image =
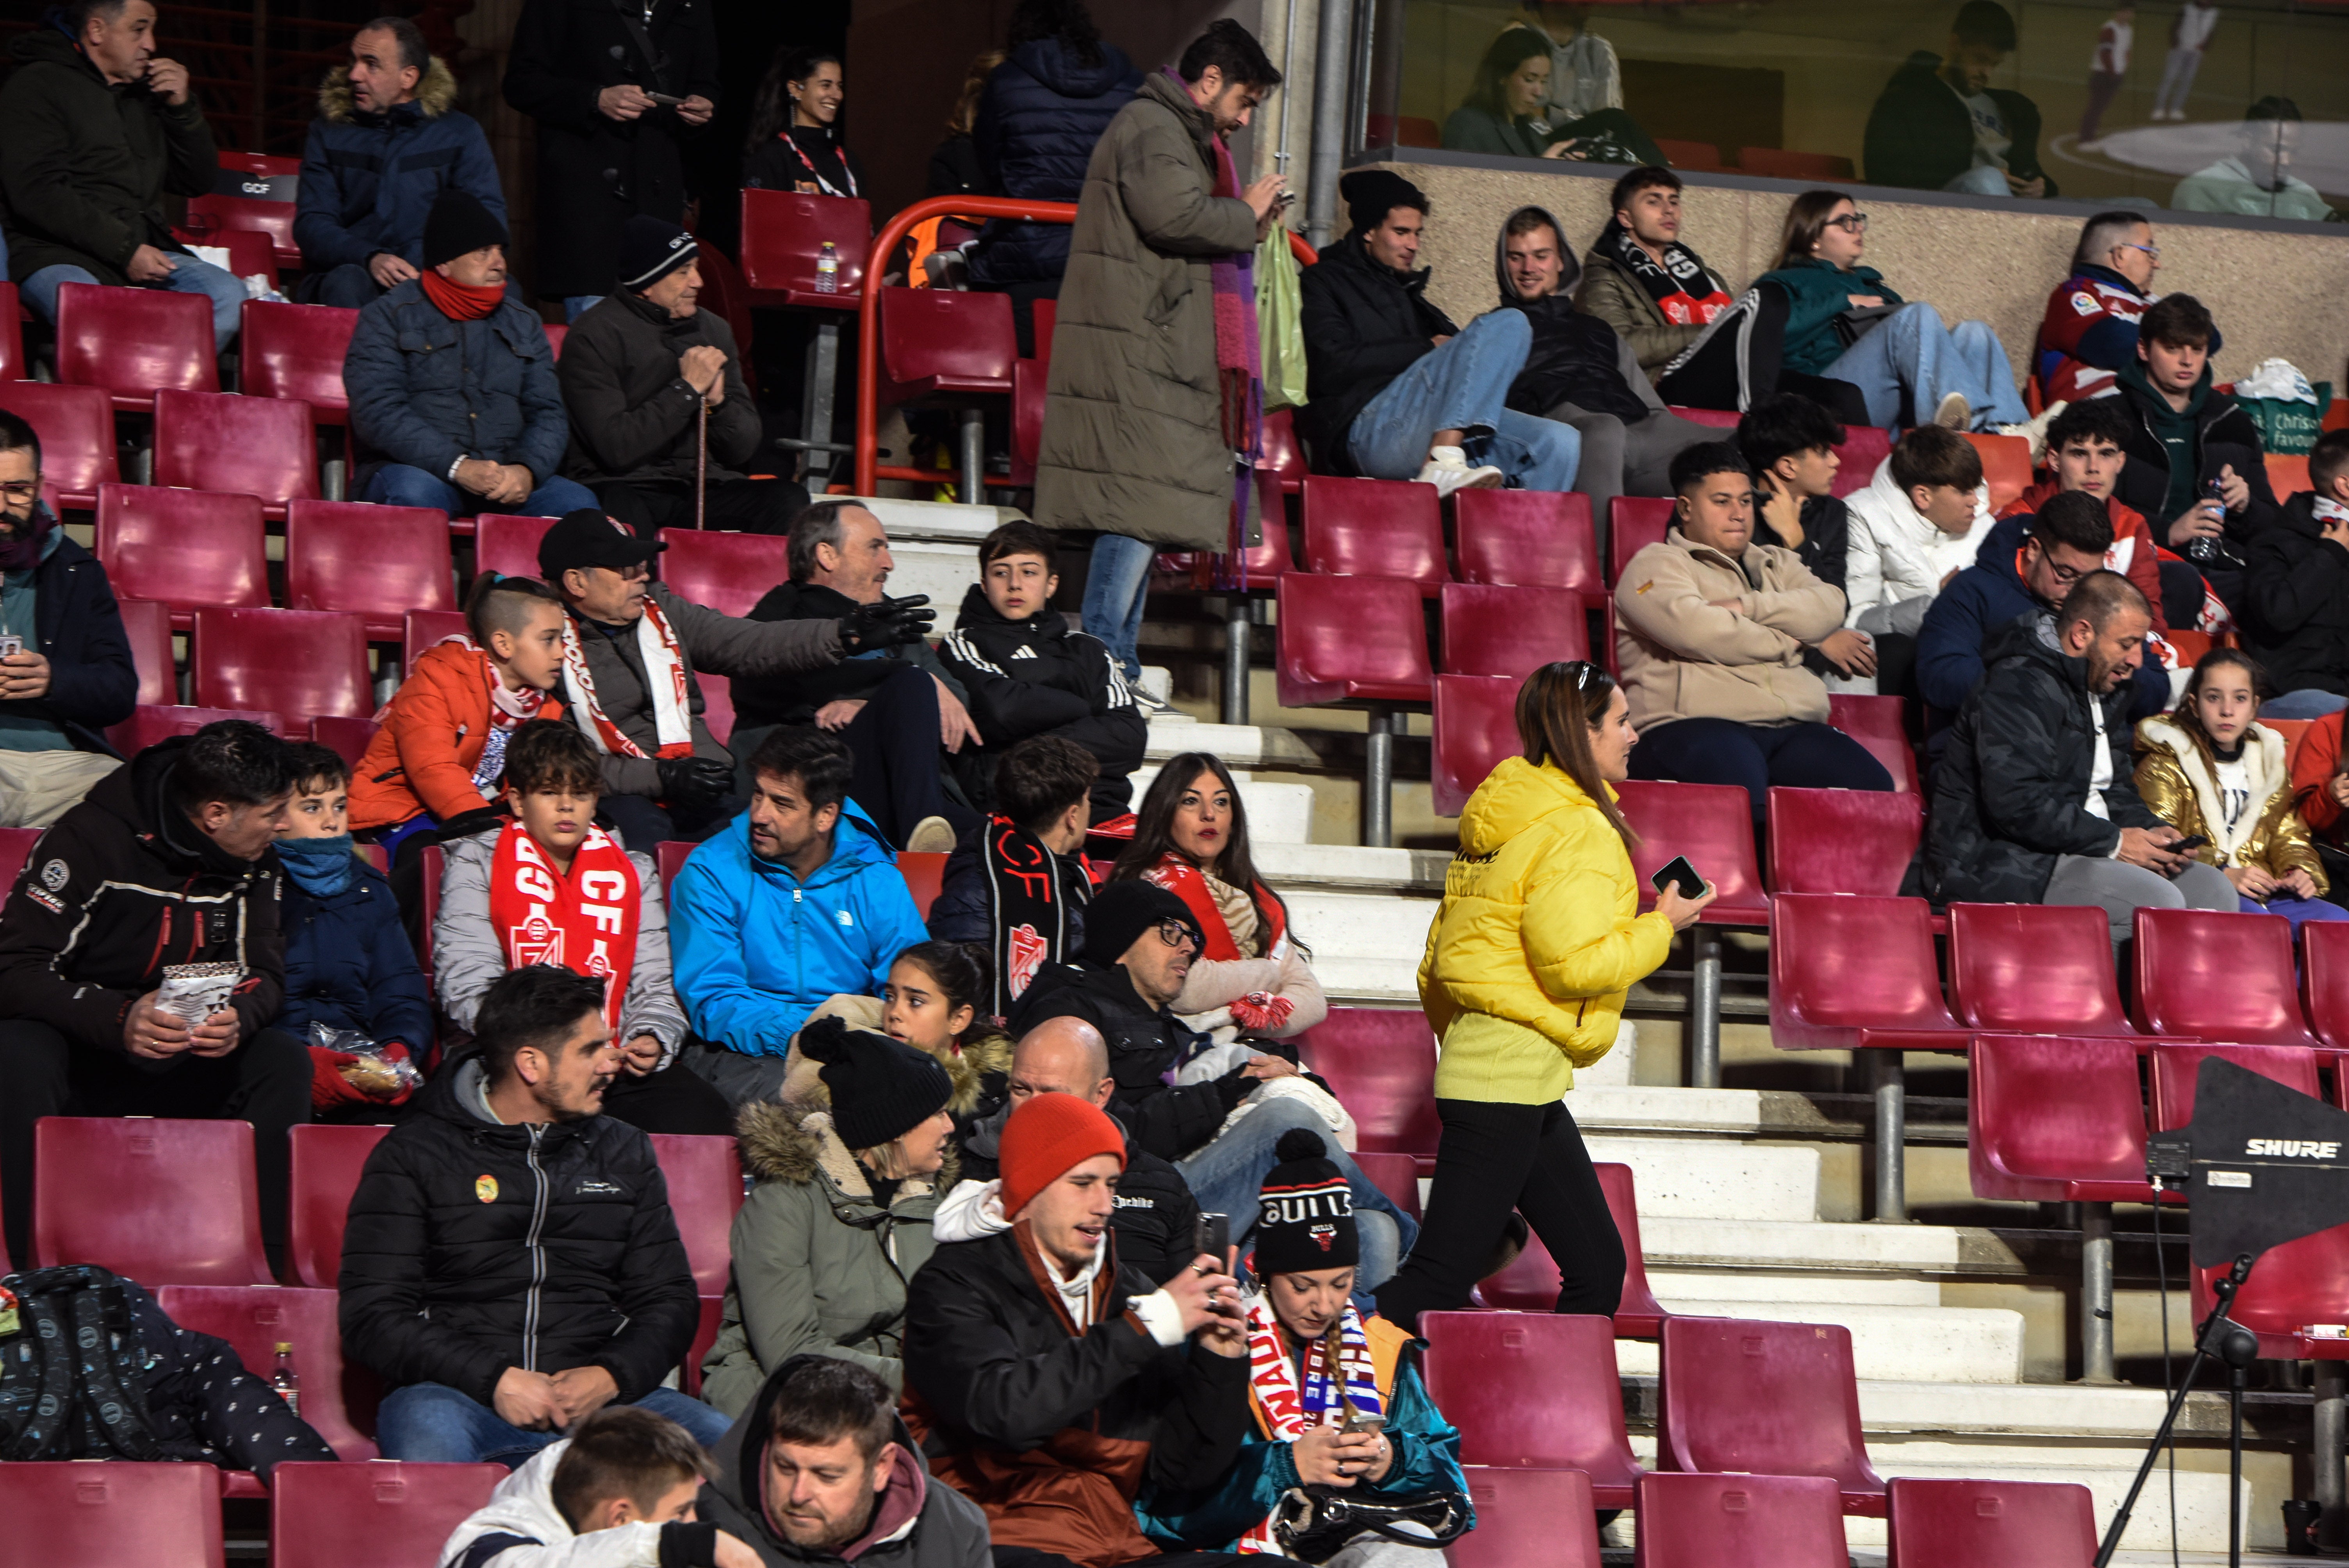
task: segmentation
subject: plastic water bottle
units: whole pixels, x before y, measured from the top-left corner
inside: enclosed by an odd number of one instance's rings
[[[270,1385],[297,1418],[300,1414],[300,1381],[293,1358],[294,1346],[289,1342],[277,1342],[275,1346],[274,1366],[269,1378]]]
[[[815,265],[814,292],[830,294],[838,293],[839,259],[833,242],[827,241],[823,242]]]

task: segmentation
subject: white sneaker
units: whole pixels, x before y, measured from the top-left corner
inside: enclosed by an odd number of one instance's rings
[[[1969,401],[1962,394],[1953,392],[1946,395],[1940,399],[1931,422],[1942,428],[1962,432],[1970,428],[1971,412]]]
[[[1438,446],[1430,448],[1428,459],[1416,477],[1417,481],[1435,485],[1440,500],[1462,489],[1500,488],[1505,477],[1500,469],[1489,465],[1472,467],[1468,465],[1464,450],[1456,446]]]
[[[939,853],[951,851],[956,846],[956,834],[951,825],[941,816],[929,816],[920,820],[912,830],[905,846],[907,852],[919,853]]]
[[[2029,440],[2032,464],[2034,468],[2040,466],[2045,451],[2047,428],[2052,422],[2069,404],[2064,400],[2058,400],[2044,408],[2038,416],[2023,424],[1997,426],[1997,434],[2021,437]]]

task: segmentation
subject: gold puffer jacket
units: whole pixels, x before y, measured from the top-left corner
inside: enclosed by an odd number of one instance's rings
[[[2244,756],[2255,804],[2231,833],[2226,827],[2212,762],[2188,730],[2168,715],[2157,715],[2142,720],[2137,727],[2136,788],[2155,814],[2187,836],[2203,836],[2210,841],[2196,852],[2196,858],[2220,870],[2255,865],[2280,878],[2297,869],[2306,869],[2321,896],[2329,884],[2305,823],[2294,808],[2287,747],[2280,732],[2255,724],[2246,738]]]

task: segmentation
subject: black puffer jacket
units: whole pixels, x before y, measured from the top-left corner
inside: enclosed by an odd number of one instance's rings
[[[1118,1186],[1111,1223],[1117,1239],[1119,1262],[1159,1283],[1170,1278],[1198,1256],[1193,1243],[1199,1207],[1182,1174],[1172,1163],[1141,1147],[1122,1125],[1126,1140],[1126,1166]],[[974,1125],[961,1145],[960,1175],[982,1182],[999,1178],[999,1137],[1012,1108],[1008,1105]]]
[[[1204,1048],[1206,1038],[1185,1026],[1169,1008],[1147,1008],[1122,966],[1102,968],[1047,965],[1023,995],[1009,1025],[1015,1039],[1050,1018],[1072,1016],[1094,1025],[1107,1043],[1116,1091],[1106,1109],[1126,1129],[1129,1141],[1169,1161],[1183,1158],[1211,1140],[1229,1114],[1256,1085],[1239,1068],[1207,1083],[1173,1087],[1163,1078],[1195,1046]]]
[[[2249,649],[2259,658],[2278,692],[2312,688],[2349,695],[2349,548],[2324,536],[2313,492],[2302,492],[2284,501],[2275,522],[2254,532],[2247,544],[2242,624]]]
[[[1555,215],[1544,208],[1531,205],[1516,210],[1505,221],[1495,242],[1495,268],[1500,306],[1525,314],[1534,333],[1526,365],[1509,388],[1507,407],[1539,418],[1559,403],[1569,402],[1589,412],[1610,414],[1630,425],[1662,408],[1625,344],[1608,323],[1575,307],[1582,271]],[[1527,215],[1549,224],[1563,269],[1556,290],[1540,299],[1526,299],[1517,292],[1506,264],[1510,226]]]
[[[370,1156],[350,1205],[339,1279],[341,1330],[347,1357],[374,1369],[394,1387],[439,1382],[489,1406],[502,1372],[515,1366],[545,1373],[594,1365],[610,1372],[624,1403],[639,1399],[687,1355],[698,1323],[698,1297],[647,1135],[605,1116],[554,1124],[500,1126],[481,1109],[481,1058],[466,1057],[429,1083],[413,1116],[384,1139]]]
[[[1132,799],[1131,774],[1141,766],[1147,747],[1147,723],[1118,663],[1096,637],[1071,630],[1061,614],[1049,608],[1022,621],[1009,621],[994,611],[980,584],[968,587],[953,632],[939,643],[936,656],[962,688],[973,721],[988,742],[981,752],[991,781],[993,762],[1010,744],[1049,732],[1071,739],[1094,756],[1101,769],[1092,790],[1094,821],[1126,810]]]
[[[2162,824],[2136,791],[2131,763],[2130,683],[2095,699],[2087,695],[2087,661],[2064,655],[2055,642],[2053,616],[2033,612],[1992,633],[1986,650],[1988,672],[1964,704],[1933,774],[1931,805],[1919,861],[1922,892],[1939,907],[1953,902],[2038,903],[2060,855],[2106,856],[2126,826],[2150,830]],[[2085,810],[2096,737],[2087,703],[2101,704],[2112,778],[2103,791],[2108,820]]]
[[[708,480],[731,480],[758,455],[761,429],[759,413],[742,377],[739,350],[726,319],[709,308],[678,319],[636,294],[612,292],[572,325],[556,371],[571,436],[561,471],[580,483],[691,481],[696,474],[699,397],[682,378],[679,357],[692,346],[716,346],[726,357],[723,402],[708,412]]]
[[[1318,472],[1354,473],[1347,436],[1354,418],[1394,378],[1434,347],[1433,336],[1455,335],[1460,329],[1424,296],[1430,271],[1400,273],[1371,258],[1359,228],[1319,254],[1321,259],[1300,273],[1302,334],[1308,356],[1308,404],[1299,414],[1299,428]]]
[[[1127,56],[1112,44],[1099,42],[1094,63],[1083,63],[1055,36],[1019,44],[986,79],[973,125],[973,141],[992,191],[1015,198],[1076,202],[1092,151],[1116,113],[1138,92],[1143,78]],[[972,284],[987,289],[1060,278],[1066,267],[1072,231],[1069,225],[991,220],[969,260]]]
[[[2280,511],[2266,470],[2263,447],[2256,424],[2231,396],[2216,390],[2207,366],[2200,384],[2201,402],[2192,412],[2196,454],[2196,499],[2230,465],[2251,492],[2244,511],[2228,513],[2225,531],[2240,547],[2275,521]],[[2143,361],[2130,360],[2117,376],[2118,396],[2130,417],[2131,433],[2124,448],[2126,460],[2113,494],[2117,501],[2140,512],[2154,527],[2158,542],[2167,544],[2168,527],[2178,512],[2168,505],[2170,451],[2158,432],[2152,400],[2158,397],[2145,378]]]

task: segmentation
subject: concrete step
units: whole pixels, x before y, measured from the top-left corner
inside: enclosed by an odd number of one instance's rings
[[[2018,1383],[2023,1370],[2023,1319],[2020,1314],[2002,1309],[1855,1304],[1801,1300],[1679,1300],[1658,1291],[1668,1310],[1683,1315],[1758,1321],[1840,1325],[1851,1332],[1855,1369],[1861,1379],[1885,1379],[1900,1373],[1942,1384],[1994,1385]],[[1655,1375],[1658,1369],[1658,1346],[1647,1342],[1618,1341],[1619,1369],[1626,1374]]]
[[[1429,924],[1436,906],[1433,899],[1282,888],[1289,910],[1290,928],[1312,950],[1315,975],[1334,1003],[1417,1006],[1416,973],[1424,951]]]
[[[1278,844],[1304,845],[1310,838],[1314,792],[1309,784],[1268,781],[1256,779],[1247,769],[1231,768],[1232,777],[1247,815],[1251,846]],[[1145,762],[1132,777],[1133,800],[1138,807],[1161,769],[1156,762]],[[1261,853],[1255,854],[1259,873],[1271,878]],[[1193,724],[1190,727],[1215,730],[1227,727]],[[1165,722],[1154,719],[1154,727]]]
[[[1275,841],[1257,847],[1254,857],[1258,872],[1286,897],[1298,891],[1330,890],[1392,895],[1423,917],[1433,917],[1433,904],[1421,902],[1441,894],[1448,855],[1434,851],[1347,845]]]
[[[1835,1303],[1876,1305],[1940,1306],[1940,1286],[1934,1280],[1888,1275],[1815,1274],[1651,1270],[1649,1278],[1659,1298],[1677,1300]]]
[[[2015,1258],[1985,1231],[1931,1225],[1749,1221],[1651,1212],[1645,1177],[1640,1178],[1640,1224],[1644,1254],[1651,1268],[1917,1274],[1930,1275],[2016,1272]],[[1617,1148],[1667,1141],[1660,1140],[1608,1140]]]
[[[1820,1157],[1816,1148],[1790,1144],[1775,1145],[1700,1139],[1591,1137],[1586,1140],[1593,1160],[1630,1164],[1633,1171],[1644,1237],[1650,1216],[1742,1222],[1816,1222]],[[1656,1248],[1651,1241],[1645,1243],[1651,1257]]]
[[[1152,716],[1145,754],[1147,761],[1161,762],[1184,752],[1199,751],[1212,753],[1234,769],[1267,767],[1319,769],[1319,757],[1287,729],[1255,726],[1226,726],[1179,713]]]

